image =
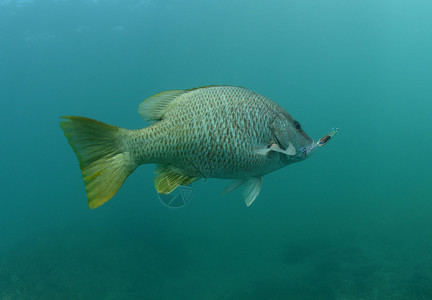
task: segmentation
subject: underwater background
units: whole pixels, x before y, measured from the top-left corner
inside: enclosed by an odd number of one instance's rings
[[[93,0],[0,0],[0,155],[0,300],[25,299],[432,299],[432,2],[428,0],[269,0],[265,1],[249,0]],[[303,162],[289,166],[265,177],[260,197],[247,209],[240,191],[220,195],[228,181],[208,179],[193,184],[193,200],[182,209],[168,209],[160,203],[153,185],[154,165],[141,166],[128,179],[114,198],[96,210],[89,210],[78,162],[58,124],[61,115],[85,116],[126,128],[141,128],[147,125],[137,113],[138,104],[147,97],[165,90],[190,88],[216,84],[244,86],[276,101],[301,123],[307,134],[317,140],[334,127],[340,128],[339,134],[327,145]]]

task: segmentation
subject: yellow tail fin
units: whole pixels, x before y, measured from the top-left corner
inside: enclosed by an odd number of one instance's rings
[[[131,158],[128,152],[123,152],[121,140],[124,139],[126,130],[121,128],[103,123],[89,118],[72,116],[61,117],[60,125],[64,132],[79,161],[84,181],[90,209],[96,208],[112,198],[119,189],[125,180],[135,169],[136,165]]]

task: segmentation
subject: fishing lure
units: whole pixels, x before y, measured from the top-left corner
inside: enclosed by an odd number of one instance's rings
[[[303,147],[300,151],[302,155],[303,156],[307,156],[311,154],[316,148],[321,147],[328,143],[337,133],[340,130],[337,128],[333,128],[328,134],[324,136],[315,143],[308,147]]]

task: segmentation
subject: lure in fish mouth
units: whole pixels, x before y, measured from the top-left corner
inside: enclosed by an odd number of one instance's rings
[[[263,180],[263,176],[295,162],[299,162],[312,154],[317,147],[323,146],[337,133],[335,129],[315,143],[304,131],[299,122],[294,119],[281,106],[264,96],[244,88],[232,86],[210,86],[193,89],[167,91],[155,95],[143,101],[139,107],[139,114],[153,125],[137,130],[130,130],[106,124],[89,118],[74,116],[64,116],[60,124],[79,161],[90,208],[98,207],[114,196],[128,176],[141,164],[156,164],[154,183],[157,192],[161,194],[169,194],[180,186],[185,186],[202,178],[219,178],[236,180],[224,190],[228,192],[242,185],[245,204],[249,207],[259,195]]]
[[[321,147],[328,143],[333,137],[334,136],[338,133],[339,129],[337,128],[333,128],[331,131],[316,142],[315,142],[311,145],[308,147],[303,147],[300,151],[300,155],[301,157],[305,157],[309,156],[314,153],[315,149],[319,147]]]

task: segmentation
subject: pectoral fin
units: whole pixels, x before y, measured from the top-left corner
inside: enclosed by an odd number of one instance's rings
[[[247,179],[235,181],[229,184],[225,189],[223,193],[224,194],[233,190],[241,186],[245,187],[244,188],[243,193],[244,200],[246,204],[248,207],[252,204],[259,194],[262,185],[263,177],[255,177]]]
[[[285,150],[281,148],[278,144],[274,143],[269,146],[269,147],[263,149],[259,149],[258,148],[257,153],[262,155],[266,155],[269,153],[267,152],[273,151],[285,154],[286,155],[292,156],[296,154],[296,149],[292,144],[290,141],[287,149]]]

